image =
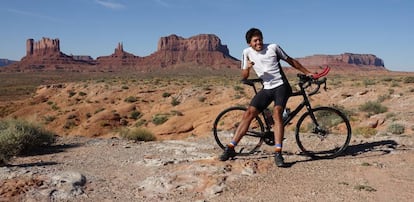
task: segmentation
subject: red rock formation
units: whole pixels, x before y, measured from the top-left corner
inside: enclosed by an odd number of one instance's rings
[[[53,54],[59,54],[60,52],[60,43],[59,39],[51,39],[43,37],[40,41],[36,42],[35,43],[33,39],[28,39],[26,43],[26,56],[41,56]]]
[[[136,67],[140,65],[139,63],[142,59],[141,57],[137,56],[134,55],[125,51],[124,51],[122,43],[118,43],[118,45],[116,49],[115,47],[114,53],[109,56],[101,56],[97,58],[97,66],[98,66],[104,69],[115,69],[113,70],[119,69],[123,67],[127,67],[132,68]]]
[[[176,35],[172,35],[165,37],[161,37],[158,43],[158,50],[149,56],[143,57],[139,57],[124,51],[121,42],[111,56],[102,56],[97,58],[97,65],[105,69],[133,68],[144,71],[149,71],[166,68],[186,67],[191,68],[197,67],[220,68],[233,68],[239,66],[239,61],[231,56],[230,57],[228,47],[221,44],[220,40],[217,36],[209,34],[202,34],[186,39]]]
[[[45,37],[36,42],[32,39],[28,39],[26,42],[26,56],[23,57],[20,62],[15,63],[11,65],[7,66],[8,69],[16,71],[26,71],[49,70],[65,70],[78,71],[86,67],[93,65],[93,62],[89,61],[76,60],[72,57],[60,52],[60,43],[59,39],[50,39]]]
[[[367,69],[376,70],[385,70],[384,64],[382,60],[374,55],[370,54],[361,54],[345,53],[340,55],[315,55],[302,58],[296,58],[305,66],[313,67],[320,66],[324,66],[328,65],[329,66],[346,68],[359,67],[363,67]]]
[[[124,51],[123,44],[119,42],[112,55],[99,57],[95,60],[89,56],[68,56],[60,51],[60,46],[59,39],[53,39],[43,38],[37,42],[32,39],[28,39],[26,43],[27,48],[25,57],[19,62],[9,65],[5,68],[1,68],[17,71],[38,70],[55,70],[57,69],[75,71],[116,71],[129,69],[143,71],[147,71],[182,68],[207,69],[232,68],[239,68],[241,62],[230,55],[227,46],[222,44],[220,39],[216,35],[210,34],[201,34],[188,38],[184,38],[176,35],[172,35],[160,38],[158,45],[157,51],[148,56],[140,57]],[[297,59],[305,66],[312,69],[327,65],[331,66],[334,71],[375,70],[385,70],[383,61],[374,55],[368,54],[359,54],[346,53],[339,55],[316,55]]]
[[[160,38],[157,51],[148,57],[152,61],[158,61],[161,67],[185,65],[189,66],[193,65],[206,66],[214,68],[218,68],[222,67],[231,68],[239,67],[239,61],[230,55],[227,46],[221,44],[221,40],[215,35],[211,34],[201,34],[187,39],[174,35]]]

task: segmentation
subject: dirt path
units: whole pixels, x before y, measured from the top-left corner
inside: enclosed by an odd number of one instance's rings
[[[221,152],[216,146],[212,137],[189,138],[184,140],[173,140],[158,142],[136,143],[118,139],[93,139],[82,137],[74,137],[60,138],[57,145],[36,155],[16,158],[8,166],[0,167],[0,201],[16,200],[23,201],[410,201],[414,196],[414,145],[412,136],[383,136],[367,139],[354,137],[346,155],[330,160],[319,160],[313,161],[305,157],[297,155],[297,147],[291,138],[286,140],[285,161],[290,164],[288,168],[276,168],[267,146],[263,146],[264,151],[257,155],[238,158],[227,162],[219,162],[216,156]]]

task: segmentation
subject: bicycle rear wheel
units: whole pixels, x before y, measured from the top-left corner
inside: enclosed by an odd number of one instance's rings
[[[303,153],[313,158],[333,158],[341,154],[345,150],[349,143],[351,138],[351,127],[349,121],[345,115],[337,109],[329,107],[320,107],[312,109],[311,113],[307,112],[299,118],[296,128],[296,142]]]
[[[224,149],[226,145],[230,142],[235,134],[235,132],[242,119],[243,115],[247,109],[244,107],[231,107],[226,109],[219,114],[215,120],[213,127],[213,133],[216,141],[220,148]],[[260,135],[264,133],[264,128],[263,123],[259,117],[256,117],[251,123],[247,132],[237,145],[237,148],[240,148],[239,153],[254,153],[255,150],[260,147],[263,142],[263,139]]]

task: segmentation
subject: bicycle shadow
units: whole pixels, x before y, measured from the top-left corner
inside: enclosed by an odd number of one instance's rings
[[[392,151],[397,149],[398,144],[396,141],[392,140],[382,140],[380,141],[370,142],[366,142],[354,145],[349,145],[345,151],[341,154],[335,158],[351,156],[352,157],[357,157],[362,156],[360,157],[375,156],[379,156],[388,154]],[[307,158],[309,159],[295,161],[291,162],[287,162],[285,167],[290,167],[297,163],[298,163],[321,160],[328,160],[330,159],[316,158]],[[292,153],[290,154],[287,155],[296,155]]]

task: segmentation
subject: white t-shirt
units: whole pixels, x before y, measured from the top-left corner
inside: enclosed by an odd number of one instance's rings
[[[241,67],[243,69],[247,69],[247,63],[248,59],[254,63],[253,68],[259,78],[263,79],[264,89],[271,89],[279,86],[283,84],[282,76],[280,71],[281,71],[280,59],[285,60],[289,57],[288,56],[279,45],[275,44],[263,44],[263,49],[259,52],[250,47],[244,49],[243,52]]]

